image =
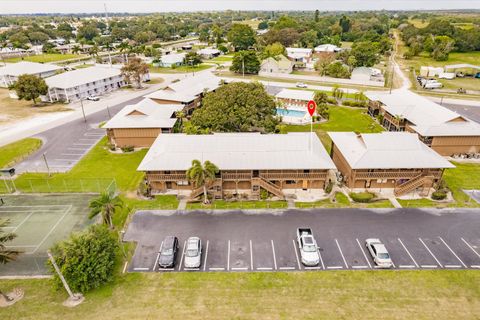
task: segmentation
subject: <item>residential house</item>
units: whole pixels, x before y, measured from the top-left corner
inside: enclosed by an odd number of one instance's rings
[[[332,44],[321,44],[314,48],[314,52],[317,53],[322,53],[326,52],[331,53],[336,53],[342,51],[342,48]]]
[[[217,49],[211,48],[205,48],[197,51],[197,54],[201,56],[204,59],[211,59],[219,56],[220,54],[221,56],[221,51]]]
[[[44,78],[50,77],[54,75],[63,70],[63,67],[52,64],[47,64],[24,61],[21,62],[10,64],[4,67],[0,67],[0,87],[8,87],[16,82],[19,76],[24,74],[35,75],[39,77]]]
[[[272,57],[263,60],[261,64],[259,73],[260,75],[265,74],[288,74],[292,72],[294,63],[287,58],[283,55],[279,55],[274,58]]]
[[[205,92],[215,91],[220,86],[221,80],[220,78],[207,71],[205,72],[198,73],[194,76],[185,78],[177,82],[172,83],[163,89],[152,93],[144,97],[150,98],[160,104],[180,104],[184,105],[184,110],[186,114],[191,114],[193,110],[201,105],[201,100]]]
[[[308,65],[306,64],[311,64],[312,60],[312,53],[313,53],[312,49],[304,48],[294,48],[288,47],[287,49],[286,47],[287,55],[288,59],[289,59],[294,62],[294,67],[299,68],[304,68]]]
[[[71,71],[47,78],[46,82],[49,88],[45,99],[51,102],[58,101],[72,102],[92,96],[98,96],[118,89],[126,85],[126,83],[120,69],[115,67],[103,66],[98,65],[92,67],[84,68]]]
[[[431,189],[442,177],[444,169],[454,167],[451,163],[419,140],[416,134],[405,132],[388,132],[364,134],[359,134],[352,132],[329,132],[328,134],[332,140],[331,156],[336,166],[341,173],[346,186],[352,189],[392,189],[397,197],[416,190],[422,195],[427,195]]]
[[[146,98],[135,105],[127,105],[103,126],[107,131],[107,135],[111,144],[121,148],[129,146],[136,148],[150,147],[158,136],[159,134],[172,133],[174,127],[178,120],[175,113],[183,109],[183,105],[179,104],[169,105],[160,105],[150,99]]]
[[[458,154],[469,154],[480,153],[480,124],[475,122],[424,97],[406,90],[393,91],[391,94],[378,94],[368,93],[366,94],[369,99],[369,114],[375,117],[380,116],[382,126],[391,131],[401,131],[414,132],[418,134],[420,140],[440,154],[446,156]]]
[[[161,56],[159,64],[160,67],[171,67],[183,65],[186,54],[187,53],[172,53],[170,54]]]
[[[307,108],[308,101],[313,100],[314,96],[314,92],[309,90],[283,89],[275,95],[275,99],[288,108],[294,107],[303,109]]]
[[[235,195],[244,194],[259,199],[261,188],[282,199],[286,193],[298,190],[323,189],[327,181],[328,171],[336,168],[316,134],[308,133],[271,134],[249,133],[217,133],[210,135],[165,134],[158,137],[139,166],[137,170],[146,173],[146,180],[153,193],[169,192],[178,193],[182,192],[189,193],[191,198],[195,198],[203,193],[203,186],[196,186],[186,177],[186,172],[191,166],[192,160],[198,160],[202,162],[208,160],[216,165],[220,170],[214,181],[206,185],[209,193],[216,199],[221,199],[228,195]]]

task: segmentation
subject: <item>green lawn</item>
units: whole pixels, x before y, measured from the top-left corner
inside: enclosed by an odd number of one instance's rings
[[[260,319],[264,320],[283,319],[438,319],[478,319],[480,307],[480,272],[473,270],[433,270],[407,271],[375,270],[370,271],[285,272],[191,273],[136,273],[119,276],[114,282],[86,294],[85,302],[74,308],[67,308],[62,305],[67,296],[65,292],[52,290],[51,280],[43,279],[15,280],[1,280],[1,291],[8,292],[17,287],[26,291],[23,300],[10,307],[0,309],[1,320],[20,319],[159,319]]]
[[[187,204],[187,210],[199,210],[222,209],[268,209],[266,208],[275,209],[287,208],[287,202],[283,201],[235,201],[215,200],[214,202],[208,205],[204,205],[202,202],[190,203]]]
[[[191,67],[193,66],[179,66],[175,68],[165,67],[156,67],[150,66],[150,72],[155,73],[187,73],[195,71],[196,72],[202,71],[214,67],[210,64],[206,64],[202,63],[202,64],[198,65],[193,68]]]
[[[227,55],[222,55],[220,56],[219,56],[209,60],[205,60],[208,62],[228,62],[233,60],[233,56]]]
[[[123,154],[112,154],[106,147],[108,139],[104,138],[69,172],[54,174],[48,179],[50,187],[43,184],[40,189],[36,188],[35,192],[50,192],[55,191],[57,187],[61,193],[64,190],[63,181],[77,181],[81,179],[115,179],[118,188],[122,191],[131,191],[136,190],[144,174],[143,173],[135,171],[148,150],[143,150],[131,153]],[[49,177],[44,173],[28,173],[22,175],[16,179],[16,184],[19,189],[29,190],[29,179],[44,179]],[[98,191],[95,185],[90,186],[87,182],[83,187],[83,191],[87,191],[91,187],[95,192]],[[82,191],[79,186],[78,192]]]
[[[328,199],[323,200],[314,202],[296,202],[295,205],[298,208],[343,208],[347,207],[352,208],[393,208],[393,206],[389,200],[382,200],[374,201],[370,203],[358,203],[350,202],[349,200],[343,193],[337,192],[335,195],[335,201],[333,202]]]
[[[427,52],[423,52],[418,56],[416,56],[409,60],[404,60],[407,65],[415,67],[416,70],[419,71],[421,66],[435,66],[442,67],[446,65],[459,64],[464,63],[476,65],[480,65],[480,51],[473,52],[463,52],[461,53],[457,52],[453,52],[449,54],[449,59],[446,61],[436,61],[432,58],[431,58]]]
[[[371,133],[383,131],[383,128],[378,124],[367,114],[365,109],[361,109],[337,106],[337,107],[330,107],[330,120],[324,123],[312,125],[314,130],[320,138],[325,147],[330,151],[331,145],[331,141],[327,134],[328,131],[353,131],[363,133]],[[287,125],[287,131],[296,132],[305,132],[310,130],[310,124],[305,125]]]
[[[13,166],[37,150],[42,146],[42,142],[40,139],[32,138],[28,138],[0,147],[0,168],[4,168]]]
[[[176,210],[178,206],[178,201],[175,195],[166,195],[156,196],[150,200],[144,200],[136,198],[130,198],[123,195],[122,194],[121,198],[124,204],[123,209],[118,211],[114,216],[113,219],[114,224],[121,229],[124,227],[126,220],[130,213],[132,213],[138,210]]]
[[[23,59],[20,57],[12,58],[4,60],[7,62],[18,62],[23,60],[24,61],[36,62],[40,63],[53,62],[61,61],[70,59],[79,58],[85,57],[85,55],[70,54],[39,54],[41,55],[36,55],[23,57]]]
[[[442,83],[444,88],[447,89],[455,90],[459,88],[463,88],[467,90],[473,90],[480,91],[480,79],[468,77],[469,78],[457,78],[449,80],[445,79],[438,79],[438,81]]]

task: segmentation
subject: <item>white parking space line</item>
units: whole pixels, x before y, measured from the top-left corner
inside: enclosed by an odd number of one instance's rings
[[[230,240],[228,240],[228,245],[227,260],[227,270],[230,270]]]
[[[252,246],[252,242],[253,241],[249,240],[250,250],[250,262],[251,270],[253,270],[253,253]]]
[[[97,141],[97,139],[93,138],[80,138],[79,141]]]
[[[46,240],[60,223],[65,217],[65,216],[69,214],[72,208],[72,205],[70,205],[68,209],[65,212],[59,219],[55,224],[49,231],[37,246],[33,252],[31,253],[35,253],[39,248]]]
[[[366,253],[364,252],[363,248],[360,243],[357,237],[356,240],[356,241],[360,249],[361,250],[364,257],[370,269],[371,268],[372,268],[371,264],[367,257]]]
[[[319,270],[322,268],[318,266],[314,267],[306,267],[303,269],[308,270]]]
[[[198,271],[201,269],[199,268],[183,268],[184,271]]]
[[[175,269],[173,268],[161,268],[163,269],[159,269],[159,271],[175,271]]]
[[[293,245],[296,258],[299,270],[301,270],[301,266],[300,261],[298,255],[297,247],[295,241],[296,240],[291,240],[293,241]]]
[[[343,266],[327,266],[327,269],[343,269]]]
[[[400,238],[397,238],[400,243],[411,259],[414,263],[417,268],[419,267],[418,263],[415,260],[409,251],[401,240]]]
[[[184,256],[185,253],[186,241],[184,241],[183,250],[182,248],[181,257],[180,263],[178,267],[178,271],[180,271],[181,270]]]
[[[271,240],[272,251],[273,257],[275,271],[276,270],[278,269],[277,264],[275,252],[275,249],[273,240]]]
[[[295,267],[279,267],[280,270],[295,270]]]
[[[425,243],[421,238],[418,238],[419,240],[424,246],[431,255],[435,260],[442,269],[442,265],[436,257]]]
[[[150,270],[150,268],[144,267],[139,267],[132,269],[135,271],[146,271]]]
[[[471,268],[476,268],[480,269],[480,265],[471,265]]]
[[[226,269],[222,267],[210,267],[209,270],[212,271],[223,271]]]
[[[461,268],[461,265],[444,265],[445,268]]]
[[[205,254],[203,269],[204,272],[206,270],[207,262],[208,252],[209,244],[209,240],[207,240]]]
[[[439,266],[435,265],[421,265],[422,268],[436,268]]]
[[[248,267],[232,267],[231,270],[234,271],[244,271],[248,270]]]
[[[460,239],[475,253],[480,259],[480,255],[467,241],[463,238]]]
[[[413,265],[399,265],[399,268],[415,268],[415,266]]]
[[[319,256],[322,267],[322,269],[325,269],[325,267],[323,259],[319,249],[317,250],[319,255]]]
[[[160,254],[162,250],[163,245],[163,241],[162,241],[160,246],[159,249],[154,265],[152,271],[156,271],[154,270],[156,269],[158,265],[158,261],[160,256]]]
[[[270,267],[257,267],[256,270],[272,270],[272,268]]]
[[[336,238],[335,241],[339,250],[340,253],[344,262],[345,266],[348,269],[349,268],[346,260],[344,256],[338,241]]]
[[[369,267],[365,265],[363,266],[352,266],[352,268],[357,269],[366,269]]]
[[[466,269],[467,267],[466,265],[458,256],[444,240],[444,239],[439,236],[439,238],[443,243],[450,251],[458,260]]]

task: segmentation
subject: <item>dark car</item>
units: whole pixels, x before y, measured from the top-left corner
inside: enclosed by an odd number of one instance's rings
[[[158,264],[160,268],[173,268],[175,265],[176,258],[178,249],[178,238],[174,236],[167,236],[164,240],[162,246],[159,258]]]

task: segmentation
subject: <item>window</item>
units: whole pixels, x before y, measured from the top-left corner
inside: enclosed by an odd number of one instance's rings
[[[294,184],[297,182],[293,180],[286,180],[286,184],[288,185],[289,184]]]
[[[183,181],[177,181],[177,185],[180,186],[185,186],[189,185],[189,182],[185,180],[181,180]]]

